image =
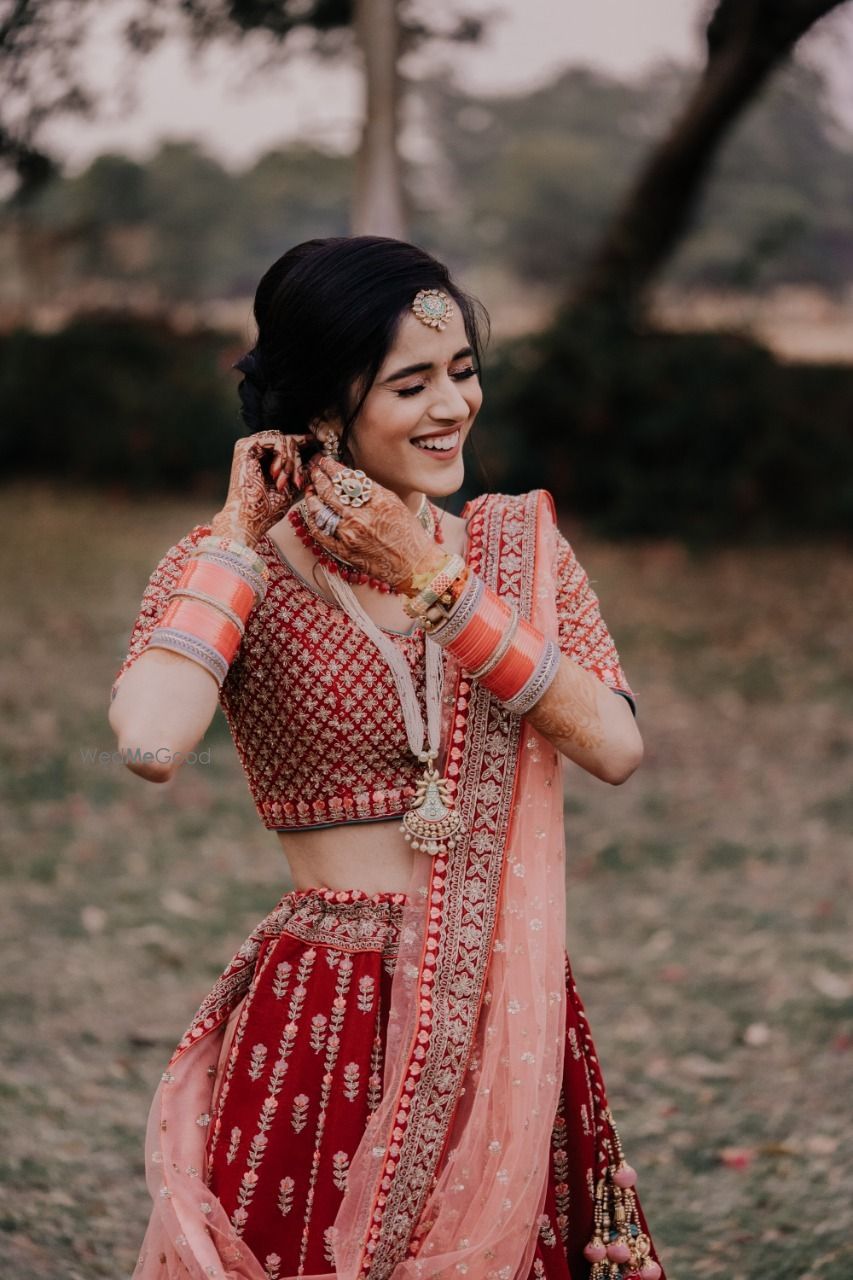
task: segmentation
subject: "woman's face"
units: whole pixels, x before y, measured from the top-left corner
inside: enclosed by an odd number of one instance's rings
[[[386,488],[393,490],[415,511],[423,494],[436,499],[458,491],[465,476],[461,450],[482,402],[482,392],[459,307],[454,305],[452,318],[442,332],[429,327],[408,311],[401,320],[395,339],[346,441],[353,463]]]

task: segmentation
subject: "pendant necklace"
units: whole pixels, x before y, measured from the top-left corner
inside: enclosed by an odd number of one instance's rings
[[[400,830],[413,847],[434,856],[451,851],[463,829],[461,816],[451,795],[448,781],[439,774],[436,765],[439,753],[441,721],[441,703],[444,675],[443,650],[424,632],[426,728],[408,662],[389,636],[379,629],[360,604],[346,578],[339,574],[327,571],[326,575],[329,588],[341,607],[375,644],[387,661],[399,696],[410,749],[424,769],[410,807],[404,815]]]

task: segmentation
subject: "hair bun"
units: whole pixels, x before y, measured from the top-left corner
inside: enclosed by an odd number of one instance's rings
[[[264,397],[267,387],[256,348],[252,349],[239,359],[232,367],[244,375],[238,387],[242,419],[249,431],[254,433],[264,429]]]

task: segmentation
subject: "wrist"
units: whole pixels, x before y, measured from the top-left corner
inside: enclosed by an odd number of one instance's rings
[[[487,689],[510,711],[522,716],[536,703],[556,676],[560,661],[560,652],[557,646],[477,577],[472,575],[453,611],[437,625],[428,617],[424,621],[425,628],[437,642],[455,657],[465,671]]]
[[[411,598],[417,596],[451,561],[452,556],[435,544],[431,544],[417,559],[413,560],[410,566],[408,576],[397,588],[404,594]]]
[[[253,549],[260,539],[261,535],[234,521],[227,511],[221,511],[214,517],[210,527],[212,536],[227,538]]]

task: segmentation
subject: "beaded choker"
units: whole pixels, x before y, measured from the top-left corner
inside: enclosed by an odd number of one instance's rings
[[[322,564],[327,571],[352,584],[365,584],[382,593],[389,594],[394,592],[391,585],[356,568],[326,549],[312,535],[305,517],[303,504],[300,500],[288,512],[288,519],[300,540]],[[443,543],[443,536],[437,518],[437,509],[424,497],[417,517],[425,529],[439,544]]]

